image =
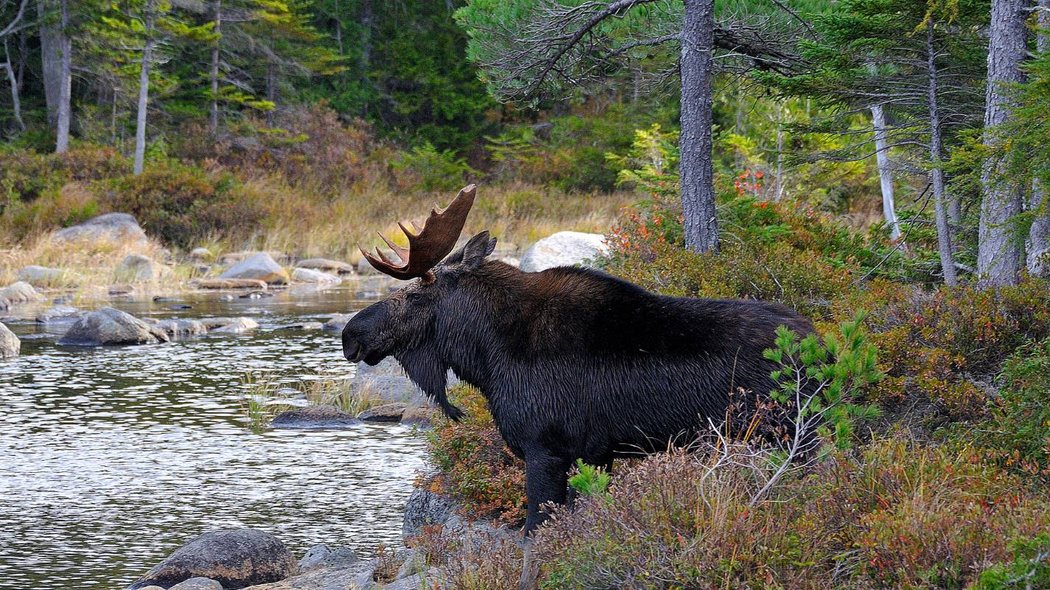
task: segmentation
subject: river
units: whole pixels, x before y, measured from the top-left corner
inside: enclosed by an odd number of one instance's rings
[[[123,588],[189,539],[211,529],[254,526],[276,534],[297,556],[313,544],[346,545],[367,554],[379,544],[399,547],[402,511],[416,474],[426,468],[423,438],[405,426],[367,424],[344,431],[252,431],[245,410],[247,372],[278,372],[290,380],[323,375],[352,376],[354,368],[342,358],[338,338],[321,332],[279,328],[304,321],[324,321],[333,313],[359,309],[368,303],[353,287],[324,291],[282,292],[271,298],[222,300],[218,294],[190,295],[174,301],[106,302],[141,318],[243,316],[255,319],[262,327],[248,335],[212,335],[161,345],[103,348],[58,347],[57,335],[28,320],[46,306],[17,306],[4,321],[22,340],[22,356],[0,362],[0,590],[43,588],[96,589]],[[176,305],[190,305],[190,310],[173,310]]]

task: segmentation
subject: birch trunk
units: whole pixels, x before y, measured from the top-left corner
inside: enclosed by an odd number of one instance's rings
[[[153,35],[154,24],[153,1],[148,0],[145,7],[145,19],[146,35],[140,71],[140,85],[138,99],[134,164],[133,173],[138,176],[143,172],[145,151],[149,84],[149,80],[154,42]]]
[[[681,111],[680,162],[682,203],[685,228],[685,244],[687,249],[697,252],[718,252],[719,248],[713,181],[712,146],[712,61],[714,18],[714,0],[685,0],[684,24],[681,42]]]
[[[68,150],[71,113],[71,40],[68,35],[69,15],[67,0],[60,0],[58,5],[59,13],[59,22],[53,39],[54,45],[51,49],[57,52],[57,79],[51,82],[57,84],[56,111],[56,153],[63,153]],[[52,55],[45,60],[56,57]],[[42,45],[43,43],[43,28],[42,30]],[[56,67],[53,62],[50,67]]]
[[[1001,163],[991,158],[984,163],[982,174],[983,195],[979,228],[977,270],[980,285],[984,287],[1017,284],[1020,267],[1021,249],[1019,241],[1011,232],[1011,221],[1021,212],[1023,188],[1019,182],[1011,182],[1003,172]],[[989,33],[989,42],[984,141],[987,146],[997,144],[996,127],[1008,120],[1012,109],[1006,84],[1023,82],[1024,77],[1021,66],[1026,54],[1026,23],[1028,0],[993,0]]]
[[[894,189],[892,172],[889,160],[887,138],[887,130],[884,110],[882,104],[877,104],[870,107],[873,118],[874,138],[876,150],[876,160],[880,183],[884,216],[886,223],[890,230],[891,239],[896,240],[900,238],[901,232],[895,209]]]
[[[1034,178],[1031,193],[1030,210],[1037,213],[1029,233],[1029,247],[1027,261],[1027,267],[1030,275],[1050,278],[1050,221],[1050,209],[1045,202],[1047,189],[1040,179]],[[1039,30],[1037,38],[1037,52],[1044,53],[1050,51],[1050,0],[1038,0],[1038,22]]]
[[[935,208],[935,218],[938,241],[938,246],[945,285],[954,286],[958,283],[952,253],[952,245],[950,229],[947,217],[945,187],[941,157],[942,151],[941,126],[937,93],[938,89],[938,72],[936,62],[936,49],[934,41],[934,23],[929,21],[927,28],[928,105],[930,129],[930,172]]]
[[[18,80],[11,62],[7,39],[4,39],[5,61],[1,66],[6,72],[11,90],[12,105],[14,118],[19,130],[23,131],[27,130],[21,115],[20,92]]]
[[[60,48],[62,32],[54,16],[55,0],[38,0],[37,5],[38,18],[40,22],[39,33],[41,49],[41,64],[48,123],[51,128],[56,127],[58,116],[58,106],[61,83],[61,52]]]
[[[213,138],[218,135],[219,119],[219,105],[218,101],[219,85],[220,48],[221,38],[222,11],[221,0],[214,0],[213,4],[214,24],[214,33],[220,36],[215,39],[211,54],[211,66],[209,75],[210,79],[211,94],[211,98],[209,122],[209,129]]]

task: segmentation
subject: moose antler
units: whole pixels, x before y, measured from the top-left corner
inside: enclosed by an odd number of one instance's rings
[[[377,247],[375,256],[360,248],[361,252],[374,269],[382,273],[403,280],[427,276],[433,267],[452,251],[463,228],[467,216],[474,202],[476,191],[476,185],[471,184],[461,190],[451,204],[442,211],[433,210],[421,229],[412,224],[415,234],[399,222],[399,226],[409,240],[409,248],[404,248],[395,244],[380,233],[379,235],[401,260],[402,264],[398,264],[388,258]]]

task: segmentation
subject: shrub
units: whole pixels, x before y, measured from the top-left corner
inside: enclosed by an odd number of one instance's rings
[[[440,473],[431,484],[439,491],[462,502],[465,508],[475,516],[493,517],[503,522],[516,524],[524,521],[526,505],[524,490],[524,463],[510,452],[494,424],[484,399],[478,392],[466,386],[458,386],[450,390],[450,394],[467,414],[459,423],[443,419],[428,435],[429,450]]]
[[[246,195],[237,181],[227,174],[209,174],[197,169],[171,163],[157,163],[138,176],[128,176],[111,181],[103,202],[108,209],[133,214],[149,234],[173,245],[186,248],[210,236],[221,234],[227,237],[244,236],[255,230],[257,224],[263,217],[263,210]]]
[[[461,188],[466,182],[469,177],[477,177],[480,173],[470,167],[463,158],[457,157],[454,151],[448,150],[439,150],[429,143],[415,148],[408,152],[402,152],[399,159],[392,161],[391,164],[395,169],[409,172],[413,179],[412,188],[428,191],[446,191]]]

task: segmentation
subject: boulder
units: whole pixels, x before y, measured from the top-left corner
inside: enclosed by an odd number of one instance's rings
[[[190,282],[190,286],[197,289],[220,290],[247,289],[267,289],[267,284],[265,281],[253,279],[198,279]]]
[[[76,321],[84,312],[74,307],[63,305],[56,305],[49,309],[38,314],[35,319],[36,323],[47,324],[51,324]]]
[[[67,275],[66,270],[44,267],[42,266],[32,265],[23,268],[17,272],[17,276],[20,281],[28,283],[33,286],[50,286],[63,283]]]
[[[345,547],[336,547],[332,548],[325,544],[320,544],[310,548],[299,562],[299,573],[306,573],[318,569],[350,566],[362,560],[352,549]]]
[[[5,300],[12,304],[16,304],[34,302],[43,300],[44,296],[38,293],[30,283],[21,281],[12,284],[0,290],[0,300]]]
[[[397,403],[387,403],[371,408],[362,412],[358,417],[362,422],[387,423],[399,423],[401,420],[406,408],[405,404]]]
[[[340,275],[346,275],[355,274],[355,267],[349,263],[321,258],[313,258],[300,261],[296,265],[297,268],[317,270]]]
[[[407,540],[422,534],[424,526],[442,525],[455,515],[456,504],[453,500],[445,496],[420,488],[414,488],[406,503],[402,529],[402,539]]]
[[[220,275],[219,279],[251,279],[263,281],[269,284],[286,284],[289,280],[288,274],[268,253],[260,252],[248,257],[232,266]]]
[[[343,280],[338,276],[317,270],[302,268],[295,268],[291,276],[293,281],[302,283],[321,284],[337,284]]]
[[[352,427],[362,423],[350,414],[330,405],[317,405],[292,409],[281,413],[274,417],[271,423],[271,427],[277,429],[331,429]]]
[[[211,332],[215,333],[232,334],[242,334],[258,328],[260,324],[249,318],[239,317],[241,318],[218,318],[210,320],[206,320],[205,324]]]
[[[159,278],[159,269],[152,259],[146,256],[135,254],[130,254],[123,259],[118,265],[115,270],[115,274],[119,280],[133,282],[150,282]]]
[[[95,346],[149,344],[169,341],[167,334],[122,311],[107,307],[85,314],[79,318],[57,343],[61,345],[84,346]]]
[[[17,336],[8,328],[4,324],[0,323],[0,358],[12,358],[19,355],[21,343]]]
[[[520,270],[527,272],[537,272],[558,266],[590,265],[594,259],[607,253],[608,249],[603,235],[577,232],[559,232],[540,240],[527,249],[520,259]]]
[[[227,253],[219,256],[217,263],[228,266],[236,264],[260,253],[259,251],[242,251],[240,252]],[[282,252],[276,251],[267,251],[263,252],[279,263],[284,264],[291,262],[291,257]]]
[[[263,531],[254,529],[230,529],[205,533],[178,549],[130,586],[129,590],[135,590],[151,585],[167,587],[198,577],[209,578],[219,583],[227,590],[280,581],[296,573],[298,565],[291,553],[276,537]]]
[[[201,577],[194,577],[173,586],[167,590],[224,590],[222,584],[209,578]]]
[[[422,428],[428,428],[432,426],[435,417],[438,413],[432,408],[424,406],[411,406],[406,408],[401,417],[401,424],[407,426],[414,426]]]
[[[208,330],[202,322],[190,319],[173,319],[161,320],[154,324],[154,328],[161,330],[167,334],[172,339],[179,339],[206,334]]]
[[[275,583],[252,586],[247,590],[370,590],[379,588],[372,578],[375,567],[375,560],[357,562],[349,566],[315,569]]]
[[[110,297],[128,297],[134,294],[135,289],[132,285],[124,284],[109,285],[107,292]]]
[[[396,575],[394,580],[403,580],[410,577],[415,577],[428,571],[428,567],[426,561],[426,557],[421,551],[415,550],[410,550],[406,552],[405,558]]]
[[[349,314],[336,314],[332,316],[332,318],[323,324],[322,329],[325,332],[339,334],[341,333],[346,325],[355,314],[354,312]]]
[[[57,241],[88,241],[95,242],[103,240],[121,242],[148,242],[147,236],[132,215],[121,213],[111,213],[96,217],[86,222],[57,231],[52,236]]]

